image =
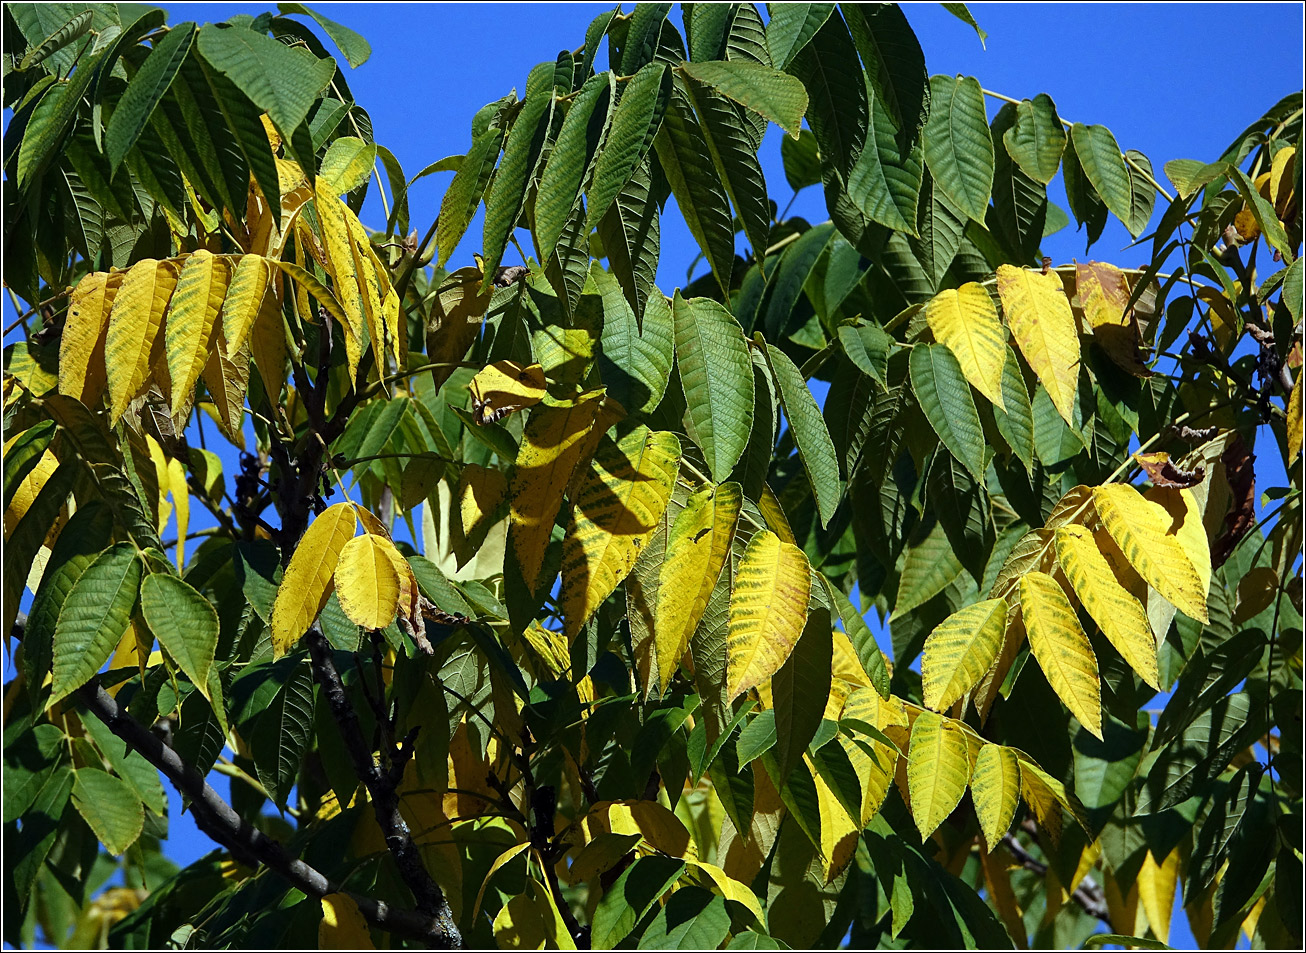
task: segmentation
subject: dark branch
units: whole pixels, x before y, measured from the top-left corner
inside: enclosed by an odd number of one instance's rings
[[[201,773],[118,705],[114,699],[94,680],[78,691],[82,704],[119,738],[163,773],[178,791],[190,799],[192,815],[199,829],[230,852],[235,859],[249,866],[265,865],[307,895],[319,898],[332,893],[344,893],[353,899],[366,919],[381,929],[440,948],[450,947],[449,934],[436,918],[391,906],[367,896],[348,891],[300,859],[290,856],[281,844],[250,825],[208,785]]]
[[[1086,877],[1071,895],[1072,899],[1087,913],[1102,922],[1114,932],[1108,909],[1100,886]],[[1033,857],[1018,841],[1012,834],[1008,833],[1002,840],[1002,844],[1024,868],[1043,878],[1047,872],[1047,865]]]
[[[314,625],[305,636],[310,650],[315,677],[321,687],[351,758],[356,775],[364,782],[370,795],[376,818],[402,878],[414,896],[419,911],[433,919],[439,932],[439,945],[445,948],[460,948],[463,942],[444,894],[427,870],[400,809],[396,778],[378,764],[365,738],[357,715],[350,701],[332,656],[332,648],[320,630]]]

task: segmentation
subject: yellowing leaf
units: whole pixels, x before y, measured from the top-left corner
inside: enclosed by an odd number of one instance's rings
[[[356,517],[353,505],[346,502],[333,505],[317,517],[304,534],[290,560],[277,593],[270,620],[272,642],[275,656],[280,657],[298,642],[320,612],[331,592],[332,579],[340,553],[353,537],[356,529]]]
[[[48,447],[43,452],[32,470],[27,473],[19,483],[9,504],[4,513],[4,528],[6,539],[12,533],[46,484],[58,468],[58,460]],[[6,441],[5,450],[7,451],[20,434],[14,434]]]
[[[342,893],[330,893],[320,899],[323,915],[318,932],[319,949],[375,949],[366,920],[351,897]]]
[[[259,255],[241,255],[232,273],[227,289],[222,311],[222,324],[225,341],[225,349],[228,356],[234,355],[244,346],[262,309],[272,279],[272,265]]]
[[[510,490],[510,519],[509,542],[521,568],[524,581],[532,591],[537,587],[545,551],[562,498],[574,471],[593,443],[589,438],[600,403],[598,395],[590,394],[573,401],[540,407],[533,411],[526,425],[517,458]]]
[[[1152,850],[1148,850],[1137,876],[1138,896],[1153,933],[1162,943],[1168,943],[1171,923],[1171,918],[1178,880],[1181,851],[1175,847],[1159,864]]]
[[[1006,351],[1006,334],[989,293],[979,283],[969,282],[956,289],[943,290],[927,303],[925,310],[926,320],[935,339],[949,348],[956,357],[966,379],[995,405],[1005,408],[1001,387]]]
[[[493,423],[517,411],[533,406],[542,400],[546,392],[546,383],[542,367],[538,364],[523,366],[516,362],[504,360],[494,363],[477,372],[468,386],[472,402],[472,415],[478,424]]]
[[[73,290],[60,341],[58,384],[59,392],[79,399],[88,406],[95,406],[107,383],[105,360],[105,340],[112,304],[125,276],[123,272],[94,272],[85,276]]]
[[[997,285],[1009,326],[1023,355],[1047,391],[1060,415],[1073,426],[1072,414],[1079,373],[1080,348],[1074,316],[1060,279],[1055,273],[1043,274],[1003,263],[997,270]]]
[[[1300,372],[1287,401],[1287,435],[1288,463],[1292,464],[1301,453],[1303,444],[1303,391],[1301,382],[1304,375]]]
[[[1081,603],[1106,636],[1135,671],[1150,685],[1160,691],[1155,639],[1143,605],[1123,585],[1094,540],[1094,534],[1084,526],[1071,524],[1056,529],[1055,542],[1059,562]]]
[[[727,695],[730,700],[770,679],[789,657],[803,629],[810,593],[811,575],[807,557],[799,547],[781,541],[774,533],[759,530],[750,541],[741,560],[734,588],[731,594],[727,643]]]
[[[330,195],[319,176],[316,188],[317,198],[316,205],[328,267],[333,280],[335,297],[341,305],[344,328],[346,334],[351,381],[356,379],[358,362],[361,352],[361,334],[367,323],[359,275],[356,267],[346,219],[347,209],[342,202]],[[324,296],[310,287],[315,296],[324,301]],[[376,350],[379,354],[384,349],[379,345]],[[307,284],[300,278],[300,284]]]
[[[387,549],[393,550],[395,546],[383,537],[368,533],[351,539],[341,549],[334,574],[334,581],[341,608],[350,621],[367,629],[382,629],[394,621],[398,608],[400,581],[395,563]]]
[[[835,794],[823,778],[813,770],[810,757],[804,753],[803,758],[813,777],[817,796],[817,805],[820,818],[820,854],[825,859],[824,868],[825,883],[831,882],[852,858],[857,842],[857,837],[861,829],[854,819],[850,818]]]
[[[742,490],[738,483],[726,483],[718,487],[706,486],[692,495],[672,526],[660,575],[656,619],[654,627],[659,684],[665,689],[689,646],[690,639],[701,619],[718,578],[728,558],[742,501]]]
[[[547,933],[545,914],[539,903],[525,894],[516,894],[502,907],[494,919],[492,926],[495,942],[500,949],[520,950],[537,950],[545,948]]]
[[[683,857],[691,851],[690,836],[682,821],[672,812],[656,801],[638,799],[625,801],[601,802],[591,809],[590,815],[614,834],[640,833],[650,846],[670,856]]]
[[[1014,750],[998,744],[984,744],[975,760],[971,783],[972,799],[988,851],[995,850],[1011,825],[1020,796],[1021,780],[1019,761]]]
[[[1127,560],[1145,581],[1182,612],[1203,623],[1209,622],[1205,601],[1210,577],[1204,582],[1177,533],[1181,529],[1165,506],[1144,498],[1129,484],[1112,484],[1094,488],[1094,500],[1103,524]],[[1201,532],[1201,521],[1198,515],[1195,528],[1188,530],[1185,539],[1191,546],[1193,532]]]
[[[201,375],[216,413],[216,418],[224,434],[242,450],[244,446],[243,424],[245,400],[248,388],[250,356],[249,348],[245,347],[229,355],[220,347],[213,347]]]
[[[113,301],[105,343],[105,351],[111,418],[115,425],[146,380],[154,361],[153,349],[163,322],[163,316],[178,281],[178,268],[174,262],[145,259],[133,265],[124,278]]]
[[[775,493],[767,483],[763,482],[761,494],[758,500],[758,508],[762,515],[768,528],[773,532],[784,542],[796,545],[796,539],[786,517],[778,498]]]
[[[185,468],[181,461],[174,458],[167,461],[167,467],[171,492],[176,511],[177,533],[176,560],[179,571],[184,568],[185,556],[185,548],[189,523],[189,492],[186,480]]]
[[[1204,524],[1202,511],[1192,490],[1185,488],[1153,486],[1143,494],[1144,499],[1161,506],[1169,516],[1168,532],[1174,535],[1196,571],[1203,595],[1203,603],[1211,585],[1212,566],[1210,549]]]
[[[1031,572],[1022,577],[1020,583],[1021,610],[1031,650],[1048,679],[1052,688],[1086,729],[1101,739],[1100,685],[1096,658],[1086,635],[1080,626],[1074,610],[1059,583],[1051,576],[1042,572]]]
[[[681,447],[676,435],[665,432],[650,432],[640,428],[615,443],[608,442],[595,454],[590,471],[574,497],[574,508],[563,545],[562,584],[559,600],[563,610],[566,636],[571,640],[597,608],[630,572],[638,555],[666,509],[679,468]]]
[[[927,839],[954,810],[964,794],[970,778],[970,766],[967,743],[963,732],[934,712],[922,711],[917,715],[911,731],[907,762],[907,772],[911,812],[922,837]]]
[[[937,711],[945,710],[974,687],[993,664],[1001,645],[1008,607],[1004,599],[991,599],[958,610],[933,630],[925,641],[921,669],[925,705]]]
[[[1141,335],[1132,311],[1126,312],[1130,296],[1130,290],[1123,271],[1111,264],[1094,261],[1076,264],[1076,285],[1081,307],[1092,329],[1094,338],[1112,360],[1122,368],[1136,376],[1150,376],[1149,372],[1143,362],[1141,348]]]
[[[473,908],[472,915],[474,920],[478,916],[485,893],[495,873],[505,866],[524,851],[531,847],[531,842],[527,840],[510,847],[499,855],[491,865],[478,892]]]
[[[184,408],[190,405],[192,391],[208,359],[208,348],[214,325],[222,306],[229,280],[228,260],[201,249],[190,255],[184,263],[172,297],[165,329],[165,346],[170,382],[173,417],[180,417]]]
[[[764,914],[757,896],[750,888],[727,875],[724,870],[713,864],[695,860],[689,860],[690,865],[705,874],[715,889],[725,898],[742,904],[760,920],[764,922]]]

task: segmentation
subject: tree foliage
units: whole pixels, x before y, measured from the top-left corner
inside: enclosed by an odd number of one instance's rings
[[[216,24],[169,25],[147,5],[13,3],[4,7],[5,285],[24,305],[23,338],[4,348],[4,609],[16,674],[5,687],[5,941],[73,945],[642,947],[997,946],[1164,943],[1180,915],[1203,946],[1301,943],[1301,93],[1285,96],[1218,155],[1154,165],[1099,124],[1064,121],[1048,93],[1007,100],[970,78],[933,74],[897,5],[753,4],[646,4],[597,16],[579,46],[533,68],[522,89],[483,106],[456,154],[409,176],[373,133],[346,77],[371,51],[361,36],[298,3]],[[1115,216],[1151,255],[1144,268],[1043,259],[1040,244],[1073,218],[1091,245]],[[823,188],[829,222],[777,217],[757,152],[774,121],[792,188]],[[673,197],[708,269],[681,289],[658,288],[660,220]],[[167,860],[163,772],[218,849],[183,869]],[[452,172],[436,222],[410,234],[409,185]],[[203,781],[214,770],[233,779],[229,805]],[[379,194],[384,221],[359,218],[368,194]],[[1071,215],[1047,198],[1060,169]],[[205,449],[217,430],[240,458]],[[892,638],[883,653],[863,613]],[[465,235],[483,205],[483,235]]]

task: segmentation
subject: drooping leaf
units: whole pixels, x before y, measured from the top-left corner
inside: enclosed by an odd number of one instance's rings
[[[1108,210],[1128,226],[1131,222],[1132,197],[1129,172],[1120,149],[1113,135],[1106,126],[1077,123],[1071,128],[1070,135],[1079,165],[1087,179]]]
[[[332,505],[313,521],[295,549],[277,592],[270,621],[274,651],[278,657],[285,654],[297,643],[320,613],[331,592],[333,576],[340,553],[355,533],[357,516],[353,505],[347,502]]]
[[[833,12],[835,5],[826,3],[797,3],[777,5],[766,28],[766,43],[772,61],[778,69],[785,69],[796,56],[816,34]]]
[[[278,9],[285,14],[297,14],[311,17],[333,41],[345,56],[347,61],[352,68],[356,68],[364,63],[371,57],[371,47],[367,40],[356,32],[314,10],[306,5],[296,2],[278,3]]]
[[[993,664],[1001,647],[1007,612],[1005,599],[990,599],[959,610],[934,629],[926,639],[921,664],[923,697],[926,705],[938,711],[944,711],[973,688]]]
[[[942,345],[917,345],[912,351],[910,363],[912,386],[922,410],[945,447],[962,463],[977,481],[983,481],[985,442],[979,418],[967,383],[957,359],[950,350]]]
[[[852,5],[842,8],[878,103],[885,107],[902,142],[908,145],[913,143],[933,108],[931,101],[932,89],[922,49],[903,11],[896,5]]]
[[[672,77],[664,64],[651,63],[640,69],[626,86],[612,113],[611,125],[603,148],[595,162],[593,179],[587,194],[587,229],[593,229],[605,215],[615,199],[647,154],[659,127],[671,93]]]
[[[155,45],[125,89],[105,127],[105,153],[109,161],[111,172],[116,170],[144,130],[152,113],[165,94],[190,50],[195,38],[195,23],[182,23],[168,31]]]
[[[989,293],[979,284],[970,281],[957,289],[940,292],[927,305],[925,311],[926,319],[935,340],[949,348],[956,358],[966,379],[999,408],[1005,409],[1002,384],[1004,363],[1006,358],[1006,334]]]
[[[823,167],[835,170],[846,184],[866,140],[869,112],[866,84],[859,62],[855,45],[842,16],[828,4],[779,4],[767,29],[767,41],[773,63],[798,77],[808,92],[809,106],[806,118],[819,144]]]
[[[570,106],[547,162],[541,174],[535,206],[535,232],[542,260],[547,260],[553,253],[583,186],[594,166],[595,156],[608,129],[615,92],[615,80],[610,71],[587,79]]]
[[[620,283],[627,300],[638,318],[645,314],[646,303],[657,291],[655,281],[660,249],[660,223],[657,200],[652,191],[649,162],[647,160],[636,168],[609,207],[598,226],[598,232],[608,256],[609,267]]]
[[[1021,611],[1032,653],[1045,673],[1052,688],[1086,729],[1102,739],[1100,691],[1097,661],[1087,637],[1081,628],[1071,605],[1059,583],[1046,573],[1035,571],[1021,576],[1019,587]]]
[[[574,639],[583,625],[630,572],[645,542],[653,533],[668,504],[679,467],[681,445],[674,434],[636,429],[619,441],[601,445],[595,455],[590,470],[574,496],[574,509],[563,544],[562,587],[559,595],[568,639]]]
[[[92,677],[108,659],[127,627],[140,584],[141,566],[135,547],[130,544],[120,543],[104,551],[82,571],[65,600],[53,636],[53,681],[51,701],[57,701],[78,688]]]
[[[205,697],[209,697],[210,673],[218,643],[219,629],[218,613],[203,595],[183,580],[171,575],[152,573],[141,581],[141,611],[149,628],[161,645],[176,662]]]
[[[972,77],[959,78],[933,75],[930,80],[930,113],[923,132],[924,155],[935,183],[973,221],[983,222],[993,185],[994,150],[984,106],[984,98],[979,82]]]
[[[742,454],[750,433],[754,391],[752,364],[742,330],[733,315],[719,304],[707,298],[683,299],[678,292],[673,302],[676,360],[692,427],[691,436],[704,452],[712,478],[719,483],[725,481]]]
[[[932,712],[922,711],[917,716],[912,726],[907,757],[907,774],[912,816],[922,836],[928,838],[952,812],[960,801],[970,780],[970,766],[967,741],[961,730],[952,726],[951,722]]]
[[[1025,174],[1046,186],[1055,175],[1067,142],[1067,136],[1053,101],[1046,93],[1040,93],[1031,100],[1024,100],[1016,106],[1016,122],[1003,133],[1003,142],[1007,152]]]
[[[1062,418],[1073,427],[1073,410],[1079,375],[1080,349],[1074,316],[1059,277],[1054,272],[1045,275],[1026,269],[1003,264],[997,268],[999,293],[1011,332],[1030,366],[1043,384]]]
[[[940,522],[934,521],[925,534],[918,531],[905,550],[905,560],[900,577],[892,615],[896,619],[927,602],[946,588],[965,570]],[[994,591],[995,596],[1005,595]]]
[[[976,757],[970,785],[977,815],[986,844],[990,852],[994,851],[1011,825],[1020,796],[1021,780],[1019,760],[1013,750],[1001,745],[988,743],[983,745]]]
[[[179,271],[172,262],[144,259],[131,266],[114,299],[106,337],[105,350],[111,418],[115,423],[126,410],[128,404],[145,382],[150,370],[154,343],[163,325],[163,314],[178,282]]]
[[[142,801],[127,781],[109,774],[97,766],[75,770],[72,797],[73,804],[109,853],[116,855],[124,854],[140,835],[144,825],[144,811]]]
[[[807,557],[796,546],[781,541],[773,532],[759,531],[749,543],[740,564],[730,602],[730,619],[727,649],[727,696],[732,699],[769,679],[785,662],[801,634],[807,610],[811,579]]]
[[[169,373],[173,416],[178,418],[191,402],[191,393],[208,359],[213,329],[225,297],[230,277],[230,265],[227,259],[201,249],[190,255],[184,263],[171,300],[165,330],[165,348]]]
[[[780,126],[793,138],[798,138],[803,115],[806,111],[808,99],[806,90],[796,78],[766,65],[745,60],[714,60],[703,62],[686,62],[679,69],[699,82],[712,87],[725,96]]]
[[[788,657],[772,678],[772,694],[775,705],[777,742],[773,750],[778,770],[776,777],[777,783],[783,783],[800,761],[821,724],[830,690],[833,646],[829,611],[821,607],[810,612],[800,635]]]
[[[382,536],[367,533],[352,538],[341,548],[333,576],[334,587],[344,614],[355,624],[367,629],[382,629],[394,621],[399,608],[400,578],[397,562],[403,560],[392,544]]]
[[[766,350],[768,364],[779,387],[781,404],[793,434],[815,498],[822,526],[826,526],[833,517],[842,493],[838,459],[820,410],[800,371],[785,353],[768,343]]]

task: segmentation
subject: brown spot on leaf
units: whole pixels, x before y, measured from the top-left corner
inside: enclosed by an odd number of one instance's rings
[[[1227,560],[1240,540],[1248,533],[1255,521],[1255,479],[1254,466],[1255,456],[1249,449],[1241,436],[1237,436],[1222,455],[1226,476],[1231,492],[1232,506],[1225,518],[1225,530],[1212,546],[1212,566],[1217,568]]]
[[[1143,469],[1155,486],[1180,489],[1192,487],[1202,482],[1205,477],[1205,468],[1199,465],[1191,470],[1185,470],[1176,465],[1164,451],[1154,453],[1134,454],[1135,459]]]

